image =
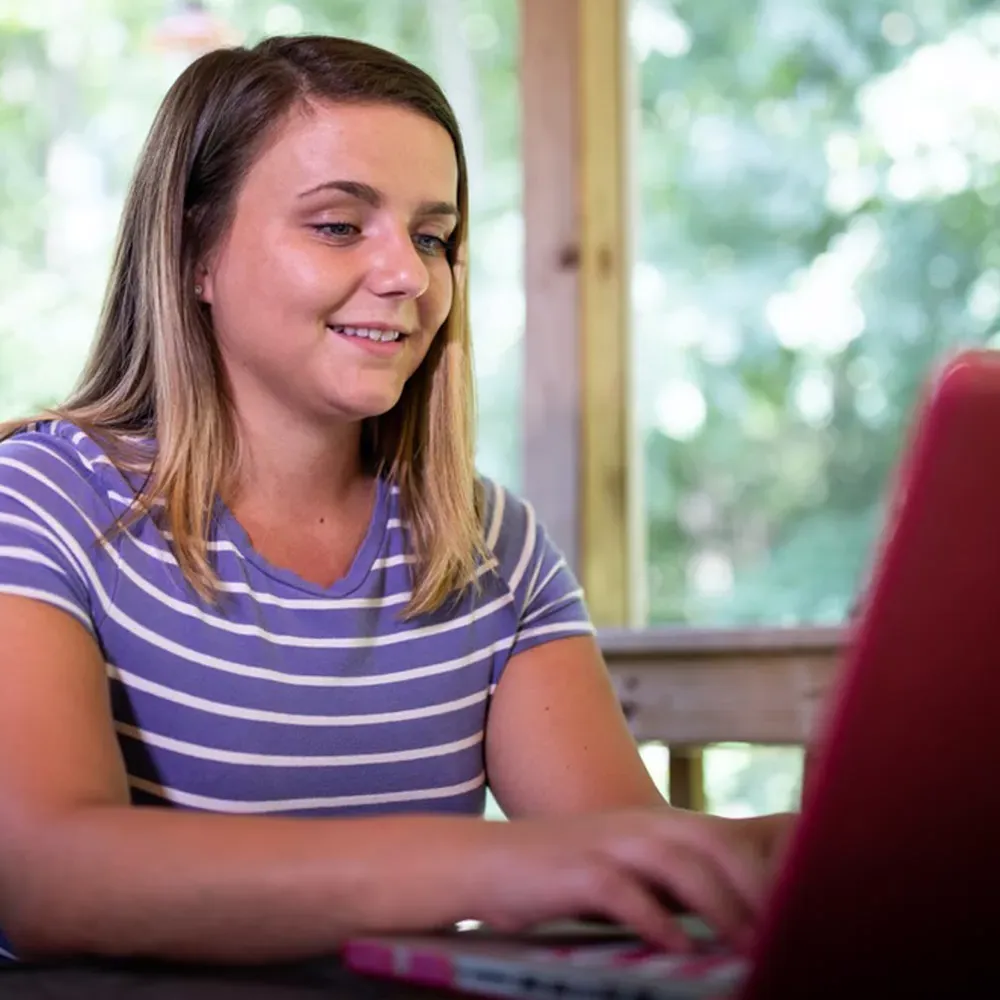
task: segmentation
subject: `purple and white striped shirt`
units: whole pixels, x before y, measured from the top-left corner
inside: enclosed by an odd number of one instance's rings
[[[410,595],[412,556],[395,486],[380,480],[370,527],[346,576],[325,589],[264,561],[228,510],[219,503],[209,544],[222,585],[218,604],[205,603],[186,583],[156,517],[143,517],[127,531],[101,540],[133,495],[132,487],[93,440],[67,422],[44,422],[0,444],[0,592],[46,601],[76,618],[94,637],[105,660],[116,730],[134,803],[231,813],[321,816],[421,811],[479,814],[485,803],[484,736],[490,695],[511,655],[556,638],[594,633],[579,586],[527,504],[487,480],[486,539],[494,560],[481,567],[479,588],[439,611],[405,622],[399,617]]]

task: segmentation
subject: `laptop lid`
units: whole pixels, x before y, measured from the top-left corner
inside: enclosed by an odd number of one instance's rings
[[[996,951],[1000,921],[1000,354],[968,351],[948,364],[926,392],[901,465],[875,567],[818,739],[799,824],[785,857],[741,1000],[879,996],[909,988],[911,996],[983,995],[985,985],[1000,985],[1000,958]]]

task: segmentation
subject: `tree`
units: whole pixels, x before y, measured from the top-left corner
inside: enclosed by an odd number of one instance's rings
[[[634,25],[640,53],[642,226],[637,280],[639,396],[645,435],[651,603],[653,620],[704,624],[842,622],[862,585],[890,477],[921,386],[943,356],[960,345],[988,343],[997,332],[1000,313],[1000,244],[990,211],[1000,200],[1000,99],[977,79],[1000,74],[999,21],[990,3],[973,0],[868,0],[766,0],[734,6],[721,0],[637,0]]]

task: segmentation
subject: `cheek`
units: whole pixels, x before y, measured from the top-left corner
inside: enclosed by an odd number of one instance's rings
[[[217,338],[223,348],[242,355],[277,359],[303,349],[311,328],[307,323],[317,315],[319,293],[313,289],[323,287],[320,281],[309,281],[305,269],[291,270],[277,261],[269,267],[265,260],[243,260],[240,267],[232,267],[218,285],[218,293],[212,307],[212,318]],[[281,331],[283,336],[276,336],[276,331]],[[295,335],[305,330],[305,336]]]
[[[450,267],[445,261],[440,261],[440,267],[432,270],[431,281],[427,292],[421,297],[420,304],[422,315],[423,325],[436,331],[443,324],[451,309],[454,297],[455,280]]]
[[[231,255],[226,264],[222,289],[232,311],[241,311],[247,314],[294,310],[300,305],[312,306],[315,298],[330,294],[330,270],[324,257],[315,247],[289,238],[286,233],[262,230],[256,237],[243,239],[240,253]]]

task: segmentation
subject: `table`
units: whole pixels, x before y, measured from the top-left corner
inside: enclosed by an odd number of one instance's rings
[[[0,996],[5,1000],[157,1000],[318,1000],[424,1000],[441,997],[441,990],[429,990],[398,982],[357,976],[343,969],[334,958],[284,966],[227,968],[174,966],[145,963],[119,963],[101,962],[27,968],[0,968]]]

